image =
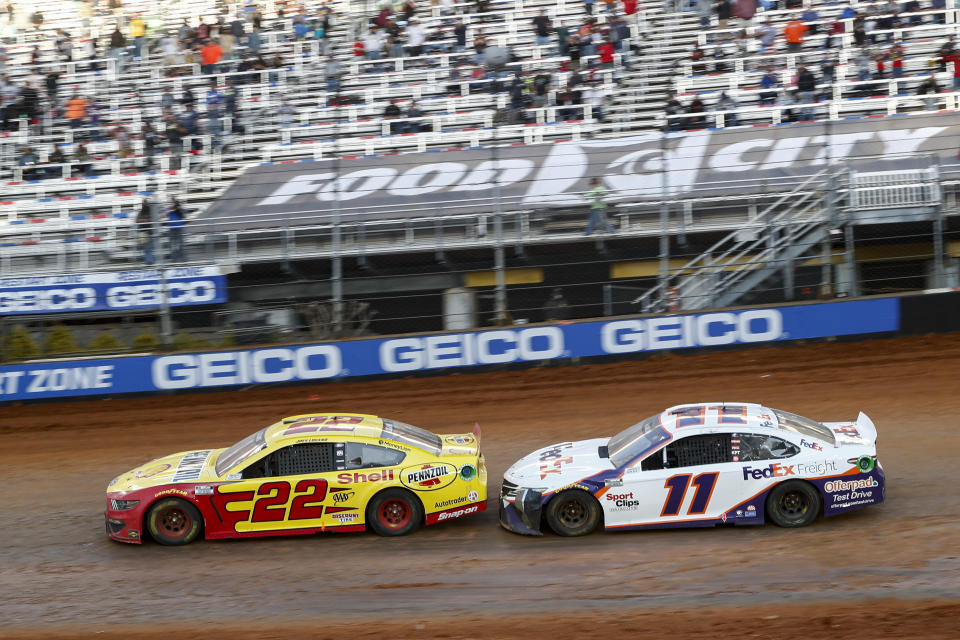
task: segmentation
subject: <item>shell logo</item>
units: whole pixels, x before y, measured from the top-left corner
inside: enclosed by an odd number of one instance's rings
[[[446,463],[427,463],[407,468],[400,471],[400,478],[403,485],[418,491],[430,491],[443,488],[451,484],[457,478],[457,469],[454,465]]]

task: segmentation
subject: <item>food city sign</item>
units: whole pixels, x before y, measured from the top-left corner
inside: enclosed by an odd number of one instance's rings
[[[903,170],[912,164],[927,166],[930,155],[955,153],[941,142],[945,136],[960,135],[960,127],[940,113],[879,120],[868,119],[781,127],[699,131],[497,148],[496,158],[488,148],[409,154],[289,163],[267,163],[249,168],[203,214],[204,220],[220,228],[276,226],[281,219],[286,224],[310,224],[333,211],[335,201],[343,202],[342,215],[355,211],[364,218],[457,214],[488,212],[494,186],[499,185],[505,209],[584,206],[590,178],[601,177],[610,191],[608,200],[626,202],[695,192],[700,195],[767,193],[779,185],[784,189],[823,168],[828,159],[857,170]]]
[[[36,363],[0,367],[0,401],[226,387],[238,385],[269,384],[400,373],[575,358],[597,357],[689,348],[753,344],[834,336],[888,332],[899,330],[899,300],[895,298],[877,299],[655,317],[645,317],[391,338],[383,338],[278,347],[134,357]]]
[[[0,278],[0,315],[15,315],[86,311],[110,311],[155,308],[163,304],[163,296],[160,270],[147,269],[128,271],[44,276],[24,276]],[[166,269],[166,301],[172,306],[180,306],[223,303],[227,301],[225,277],[217,266]]]

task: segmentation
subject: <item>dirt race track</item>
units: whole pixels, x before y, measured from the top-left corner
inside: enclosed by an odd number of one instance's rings
[[[226,393],[104,400],[0,408],[0,476],[4,492],[0,506],[0,638],[454,638],[728,637],[822,638],[868,634],[875,637],[950,638],[960,637],[960,495],[955,478],[960,457],[957,414],[960,377],[960,335],[653,358],[645,361],[441,377],[246,390]],[[888,476],[887,503],[790,531],[771,526],[597,534],[579,539],[520,537],[497,527],[496,497],[503,471],[522,454],[550,442],[608,434],[675,403],[718,400],[759,402],[826,420],[853,419],[862,408],[879,426],[879,455]],[[479,420],[490,474],[490,508],[484,514],[431,527],[405,538],[385,539],[367,533],[198,543],[182,548],[112,543],[104,535],[103,496],[108,479],[140,463],[173,451],[226,445],[285,415],[320,410],[363,411],[397,418],[440,432],[468,431]]]

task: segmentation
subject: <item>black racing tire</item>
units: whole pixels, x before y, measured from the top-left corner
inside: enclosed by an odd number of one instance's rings
[[[375,495],[367,505],[366,514],[366,521],[369,528],[379,535],[388,537],[405,535],[411,533],[420,527],[424,519],[424,509],[419,499],[409,491],[398,488],[390,488]]]
[[[153,539],[160,544],[171,546],[185,545],[197,539],[203,530],[203,520],[199,511],[193,504],[178,498],[167,498],[154,503],[147,512],[145,520],[145,527]]]
[[[821,512],[822,500],[820,495],[816,488],[807,482],[796,480],[779,483],[768,495],[765,508],[766,517],[777,526],[788,528],[805,527],[815,521]]]
[[[582,536],[592,533],[600,523],[602,516],[602,509],[595,497],[584,491],[575,488],[559,492],[546,506],[546,516],[549,526],[558,536]]]

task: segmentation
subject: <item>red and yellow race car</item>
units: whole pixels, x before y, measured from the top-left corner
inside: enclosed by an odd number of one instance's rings
[[[365,414],[331,413],[292,416],[254,433],[228,448],[184,452],[156,459],[113,479],[107,487],[106,531],[112,540],[137,543],[147,534],[162,545],[183,545],[203,536],[208,539],[304,534],[326,531],[362,531],[368,528],[385,537],[407,534],[422,526],[477,513],[486,509],[486,467],[479,447],[480,431],[441,436],[404,423]]]

